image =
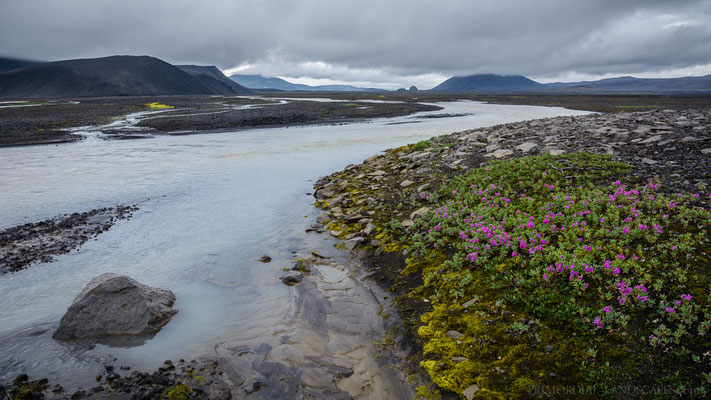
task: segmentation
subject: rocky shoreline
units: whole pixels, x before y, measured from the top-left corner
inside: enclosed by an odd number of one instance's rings
[[[605,154],[632,167],[624,183],[643,184],[650,180],[661,184],[662,191],[672,194],[683,192],[693,193],[705,207],[711,204],[711,111],[686,109],[563,117],[514,123],[454,133],[388,151],[320,179],[315,186],[316,205],[325,211],[311,229],[342,239],[343,248],[355,251],[362,250],[367,260],[366,266],[376,281],[396,295],[398,307],[414,345],[423,345],[416,332],[422,324],[419,317],[430,309],[428,304],[407,294],[423,283],[416,277],[402,275],[408,253],[392,235],[407,235],[406,228],[414,225],[417,218],[429,213],[431,201],[446,180],[475,168],[487,166],[493,160],[538,155],[557,155],[576,152]],[[480,388],[474,384],[462,393],[448,393],[453,399],[462,396],[470,400]],[[412,358],[413,366],[419,366],[420,353]],[[571,172],[577,167],[570,165]]]
[[[579,151],[610,155],[616,160],[630,164],[634,168],[628,179],[632,182],[645,182],[650,179],[658,180],[667,193],[683,191],[707,194],[711,186],[711,110],[662,110],[635,113],[597,114],[574,117],[560,117],[507,124],[449,134],[400,148],[366,159],[362,164],[349,166],[344,170],[322,178],[315,184],[317,204],[326,210],[313,229],[323,232],[330,231],[333,236],[341,237],[343,232],[333,228],[340,223],[359,223],[363,230],[343,236],[347,247],[354,248],[352,240],[377,247],[381,245],[374,237],[384,222],[377,220],[377,211],[383,208],[382,203],[402,203],[401,211],[387,219],[397,218],[405,226],[425,210],[415,208],[423,191],[436,192],[440,180],[486,164],[491,160],[534,155],[557,155]]]

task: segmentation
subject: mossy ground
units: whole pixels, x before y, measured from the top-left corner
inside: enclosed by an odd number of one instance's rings
[[[421,365],[440,388],[459,394],[473,383],[480,387],[476,398],[523,398],[550,395],[551,388],[565,388],[567,395],[592,398],[626,395],[642,398],[663,398],[673,393],[702,395],[711,389],[711,342],[706,334],[711,324],[709,285],[711,212],[702,208],[701,194],[662,194],[654,181],[642,186],[627,186],[622,183],[630,167],[603,156],[577,153],[559,157],[543,156],[506,160],[456,176],[435,176],[430,190],[421,194],[418,202],[402,205],[402,194],[374,190],[366,194],[379,199],[373,218],[382,230],[378,237],[387,252],[408,255],[405,264],[396,267],[409,276],[390,278],[389,286],[400,293],[399,304],[407,310],[404,319],[417,334],[422,347]],[[403,226],[401,217],[425,204],[432,210],[412,226]],[[363,195],[362,184],[355,194],[354,201]],[[421,388],[423,398],[435,393]],[[352,178],[346,188],[358,186]],[[341,222],[339,230],[348,231]]]

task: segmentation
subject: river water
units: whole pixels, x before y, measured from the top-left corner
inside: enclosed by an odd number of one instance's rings
[[[94,376],[93,363],[112,357],[135,368],[153,369],[167,359],[187,358],[209,353],[217,346],[251,346],[275,342],[293,323],[294,290],[277,280],[296,252],[333,248],[331,242],[303,231],[314,221],[313,197],[307,195],[316,179],[389,148],[456,131],[508,122],[586,113],[559,108],[483,104],[469,101],[437,104],[445,109],[408,116],[334,126],[311,126],[176,136],[162,136],[141,140],[103,140],[94,135],[81,142],[63,145],[0,148],[0,229],[70,213],[123,204],[135,204],[140,208],[131,220],[118,222],[112,229],[75,251],[47,264],[34,265],[17,273],[0,276],[0,382],[20,373],[81,381]],[[101,345],[82,350],[50,339],[64,311],[89,280],[105,272],[124,273],[145,284],[171,290],[176,294],[178,314],[156,336],[139,346],[120,347]],[[439,114],[472,114],[447,118],[421,119],[418,115]],[[268,265],[257,262],[264,253],[274,258]]]

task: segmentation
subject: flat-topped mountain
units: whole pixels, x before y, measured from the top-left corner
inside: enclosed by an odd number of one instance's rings
[[[37,64],[6,72],[0,74],[0,97],[9,98],[50,98],[73,97],[130,96],[167,95],[189,95],[234,94],[236,90],[206,73],[199,77],[195,76],[159,59],[148,56],[112,56],[102,58],[69,60]]]
[[[451,77],[430,90],[444,92],[491,92],[506,91],[529,90],[539,88],[543,85],[539,83],[520,75],[505,76],[492,74],[479,74],[459,77]]]

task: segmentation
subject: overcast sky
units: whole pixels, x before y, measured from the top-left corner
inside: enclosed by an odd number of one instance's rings
[[[105,56],[117,54],[151,55],[176,64],[216,65],[224,71],[278,76],[302,83],[350,83],[362,86],[393,88],[415,85],[426,90],[451,76],[478,73],[521,74],[542,82],[579,80],[624,75],[647,77],[668,77],[711,74],[711,0],[297,0],[172,0],[168,1],[108,0],[0,0],[0,55],[37,60],[54,60]]]

